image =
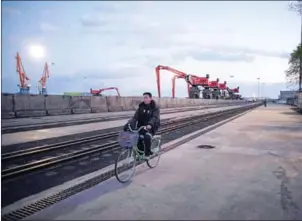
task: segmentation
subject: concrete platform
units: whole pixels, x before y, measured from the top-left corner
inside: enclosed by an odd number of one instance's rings
[[[2,147],[6,145],[19,144],[34,141],[65,136],[82,133],[111,128],[122,126],[128,121],[124,119],[123,120],[119,120],[103,122],[85,124],[72,126],[52,128],[48,129],[33,130],[24,132],[19,132],[8,134],[2,134]],[[214,112],[218,110],[224,110],[236,108],[243,105],[236,105],[238,106],[224,107],[214,108],[202,110],[198,110],[183,112],[179,112],[171,114],[166,114],[160,116],[163,121],[165,119],[187,117],[200,114]]]
[[[268,219],[283,220],[302,220],[302,116],[290,111],[287,106],[270,105],[266,108],[259,108],[175,149],[164,154],[157,168],[148,170],[145,166],[140,166],[132,182],[127,184],[121,184],[113,178],[101,184],[58,203],[34,215],[27,218],[27,220],[148,220],[198,220],[202,219],[221,220],[264,220]],[[201,144],[207,144],[217,146],[213,149],[200,149],[195,147]]]

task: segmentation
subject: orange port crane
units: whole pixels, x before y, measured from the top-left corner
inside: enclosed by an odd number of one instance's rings
[[[120,96],[119,89],[116,87],[107,87],[109,88],[105,88],[97,90],[90,89],[90,93],[94,96],[103,96],[100,94],[104,91],[109,90],[114,90],[116,91],[118,96]]]
[[[50,76],[49,71],[49,67],[47,61],[44,66],[44,68],[42,76],[40,80],[39,81],[39,94],[42,95],[47,95],[47,91],[46,86],[47,80],[49,77]],[[52,66],[55,63],[51,63]]]
[[[18,52],[17,53],[16,57],[17,63],[16,67],[17,65],[16,71],[17,71],[19,75],[19,79],[20,83],[21,84],[17,85],[20,89],[19,93],[22,94],[28,94],[30,93],[30,89],[29,78],[26,74],[22,63],[21,58]]]
[[[172,79],[172,96],[174,99],[175,95],[175,82],[176,78],[183,78],[187,83],[188,95],[190,92],[190,84],[191,86],[191,87],[195,87],[208,85],[208,80],[209,76],[207,73],[206,77],[199,77],[195,75],[187,74],[178,70],[172,68],[168,66],[165,66],[159,65],[155,68],[157,83],[158,96],[160,99],[161,95],[160,78],[160,70],[166,70],[171,72],[175,74],[175,75]]]

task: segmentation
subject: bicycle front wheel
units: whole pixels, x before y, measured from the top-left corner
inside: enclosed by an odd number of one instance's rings
[[[130,180],[135,172],[136,162],[136,158],[135,154],[132,149],[126,149],[121,152],[117,159],[115,163],[115,175],[118,181],[122,183],[125,183]]]
[[[151,151],[152,149],[153,154],[150,159],[146,162],[148,166],[148,167],[152,168],[156,167],[159,162],[161,154],[161,139],[154,139],[152,142],[151,147]]]

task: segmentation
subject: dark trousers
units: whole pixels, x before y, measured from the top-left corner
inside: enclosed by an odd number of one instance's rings
[[[148,155],[152,154],[151,152],[151,148],[152,136],[154,135],[150,134],[152,133],[145,130],[141,130],[139,133],[139,134],[144,136],[144,137],[143,141],[142,139],[139,140],[138,145],[139,150],[144,151],[144,143],[145,145],[145,154]]]

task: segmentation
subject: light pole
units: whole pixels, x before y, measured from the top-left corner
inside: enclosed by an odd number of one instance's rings
[[[258,82],[258,94],[257,95],[259,101],[259,84],[260,78],[259,77],[257,78]]]

